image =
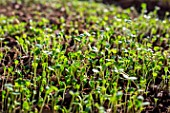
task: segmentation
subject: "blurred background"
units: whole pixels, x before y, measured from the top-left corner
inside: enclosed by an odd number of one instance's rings
[[[147,11],[149,12],[155,10],[156,7],[159,8],[158,14],[160,18],[163,18],[164,17],[166,12],[170,12],[170,0],[79,0],[82,1],[91,1],[98,2],[110,5],[113,4],[118,6],[122,6],[121,7],[126,9],[127,8],[131,7],[135,7],[135,8],[139,13],[141,10],[141,5],[142,3],[146,3],[147,7]]]
[[[141,4],[144,3],[146,3],[147,7],[147,13],[151,12],[149,11],[154,11],[156,7],[158,10],[159,8],[158,13],[158,15],[160,19],[163,19],[166,14],[166,12],[170,13],[170,0],[61,0],[61,2],[66,1],[83,1],[96,2],[105,4],[110,5],[115,4],[113,5],[119,6],[125,9],[127,8],[134,7],[138,12],[139,13],[140,13],[142,8],[141,9]],[[14,2],[12,3],[18,2],[23,3],[32,2],[37,3],[35,2],[39,3],[40,1],[48,3],[48,2],[52,2],[57,0],[0,0],[0,5],[3,4],[10,2]]]

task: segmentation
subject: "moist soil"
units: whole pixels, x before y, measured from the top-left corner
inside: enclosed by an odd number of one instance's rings
[[[160,19],[163,19],[166,14],[166,12],[170,12],[170,1],[166,0],[103,0],[102,2],[105,4],[114,4],[118,6],[120,6],[125,9],[128,8],[132,7],[132,6],[136,8],[136,9],[140,14],[141,10],[141,5],[142,3],[146,3],[147,7],[147,9],[148,13],[154,10],[155,10],[155,8],[156,6],[160,8],[158,12],[158,15]]]
[[[80,33],[87,29],[83,23],[81,23],[84,18],[81,18],[75,19],[74,16],[69,16],[66,12],[64,7],[57,9],[48,5],[36,4],[30,5],[32,6],[22,4],[14,3],[8,3],[8,5],[1,5],[0,8],[0,14],[3,15],[10,17],[12,16],[16,16],[19,18],[12,24],[17,24],[20,22],[24,22],[28,23],[25,30],[26,33],[28,29],[29,31],[30,24],[29,26],[29,21],[31,20],[38,21],[42,19],[40,18],[47,18],[51,21],[50,22],[49,26],[53,24],[59,26],[62,24],[55,19],[56,18],[64,17],[66,21],[67,22],[71,20],[80,22],[81,24],[79,28],[76,29],[78,29]],[[166,113],[170,112],[169,106],[170,100],[170,93],[167,88],[162,89],[158,87],[161,80],[161,78],[157,78],[155,82],[155,84],[153,84],[146,89],[149,93],[146,95],[144,95],[145,101],[151,102],[150,103],[150,105],[145,107],[145,109],[141,112],[144,113]],[[2,66],[8,66],[6,67],[12,66],[15,64],[13,62],[15,58],[16,60],[18,54],[22,53],[24,57],[21,58],[23,64],[21,65],[29,65],[30,62],[32,58],[28,55],[24,55],[24,53],[17,42],[15,36],[19,36],[23,34],[21,33],[17,34],[12,34],[14,35],[9,34],[5,34],[5,40],[3,40],[8,42],[7,46],[11,49],[10,50],[7,54],[7,57],[4,58],[4,64],[0,64],[0,74],[2,74],[1,78],[2,80],[5,75],[3,75],[3,70]],[[71,96],[67,93],[66,94],[66,98],[62,104],[64,106],[69,107],[68,99],[69,100],[71,100]],[[52,112],[50,106],[51,105],[46,105],[44,108],[43,112]],[[68,51],[73,51],[71,47],[74,45],[70,40],[70,46],[68,47]],[[83,90],[87,94],[90,90],[88,86],[87,85],[87,88]],[[120,85],[124,86],[126,81],[120,81]],[[14,81],[15,80],[9,78],[8,81],[9,82],[13,83]],[[69,27],[68,25],[66,32],[68,35],[69,33]],[[154,98],[158,99],[157,103],[155,106],[155,102]],[[21,50],[20,52],[16,51],[15,47]],[[118,112],[125,112],[121,109],[118,109]],[[38,72],[41,73],[41,67],[40,65]],[[33,13],[36,11],[41,12],[38,14]],[[58,34],[58,31],[55,31],[56,35]],[[0,83],[0,88],[2,85],[2,83]],[[107,102],[105,106],[107,109]],[[93,111],[97,112],[99,111],[95,110]],[[1,103],[2,105],[2,99],[1,101],[0,99]],[[4,44],[1,46],[4,47]],[[3,51],[3,48],[0,49]],[[50,79],[53,80],[53,79],[54,78]],[[88,72],[91,73],[93,72]],[[63,80],[64,82],[64,77]]]

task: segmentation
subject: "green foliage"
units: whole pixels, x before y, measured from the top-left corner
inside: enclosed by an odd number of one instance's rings
[[[0,17],[0,41],[1,45],[0,58],[1,67],[3,71],[1,79],[2,99],[2,111],[13,112],[21,111],[28,112],[42,112],[46,106],[49,106],[53,112],[81,112],[86,113],[96,111],[101,113],[110,111],[116,113],[120,109],[133,113],[141,112],[149,103],[144,98],[144,94],[148,93],[148,87],[155,84],[157,79],[158,78],[162,77],[162,80],[158,87],[161,87],[163,91],[169,82],[170,74],[170,48],[169,50],[170,40],[169,36],[170,30],[170,23],[169,19],[159,20],[156,15],[156,12],[152,12],[147,15],[145,14],[146,6],[142,5],[143,10],[141,14],[134,17],[134,9],[121,10],[121,9],[114,6],[109,7],[105,5],[95,3],[72,1],[63,2],[59,1],[50,5],[55,9],[60,9],[65,11],[65,16],[63,15],[55,19],[58,23],[49,23],[53,20],[50,17],[42,18],[38,20],[34,17],[30,20],[26,22],[21,21],[20,18],[15,16],[9,17],[2,15]],[[14,47],[10,45],[10,41],[4,40],[8,37],[6,35],[10,36],[17,42]],[[8,58],[13,51],[15,51],[15,57],[11,58]],[[20,21],[16,24],[13,24],[16,20]],[[6,64],[6,59],[10,63]],[[37,15],[41,12],[35,12]]]

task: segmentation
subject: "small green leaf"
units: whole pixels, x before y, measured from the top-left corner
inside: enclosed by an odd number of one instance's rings
[[[92,69],[92,70],[94,73],[98,73],[100,72],[96,69]]]
[[[30,108],[29,104],[26,100],[25,102],[24,100],[23,107],[25,110],[29,110]]]
[[[153,72],[152,75],[153,73],[153,77],[157,77],[157,73]]]
[[[150,105],[150,102],[143,102],[142,104],[143,106]]]
[[[137,97],[137,99],[142,100],[144,100],[144,97],[140,95]]]
[[[135,77],[130,77],[127,79],[132,80],[137,80],[137,78]]]

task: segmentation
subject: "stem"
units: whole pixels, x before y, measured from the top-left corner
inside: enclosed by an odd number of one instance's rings
[[[42,113],[43,108],[47,97],[47,93],[46,92],[44,99],[44,100],[39,113]]]
[[[127,109],[127,95],[129,87],[129,81],[128,79],[128,84],[127,85],[125,98],[125,103],[124,112],[126,113],[127,111],[126,107]]]
[[[72,95],[72,98],[69,108],[68,112],[69,110],[69,113],[71,113],[71,107],[74,100],[75,95]]]

